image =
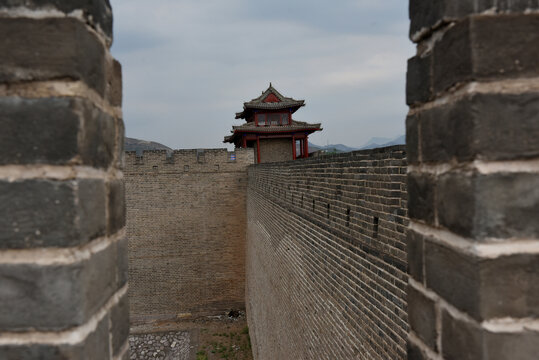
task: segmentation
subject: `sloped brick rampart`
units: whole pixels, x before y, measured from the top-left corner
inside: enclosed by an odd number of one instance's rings
[[[407,330],[406,299],[407,270],[405,230],[408,222],[406,215],[406,154],[402,146],[279,163],[249,166],[247,254],[247,312],[255,359],[339,359],[370,358],[405,359]]]

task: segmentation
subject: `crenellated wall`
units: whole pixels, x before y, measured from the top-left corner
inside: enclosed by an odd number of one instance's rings
[[[387,148],[300,160],[291,162],[255,165],[249,168],[247,246],[247,312],[255,359],[337,359],[370,358],[405,359],[407,330],[406,299],[407,269],[405,232],[407,227],[406,154],[403,145]]]
[[[124,174],[127,196],[127,218],[129,245],[129,265],[131,317],[133,325],[149,324],[159,321],[191,320],[200,316],[221,314],[232,309],[244,309],[244,281],[247,166],[255,162],[253,149],[238,150],[230,154],[226,149],[194,149],[190,150],[178,150],[168,154],[164,151],[144,151],[141,157],[134,152],[127,152]]]

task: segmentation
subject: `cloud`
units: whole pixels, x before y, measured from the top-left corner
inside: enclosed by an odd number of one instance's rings
[[[113,0],[116,39],[112,51],[124,66],[124,115],[129,136],[159,141],[177,148],[222,147],[222,139],[239,120],[234,120],[234,113],[241,110],[243,102],[259,95],[271,81],[284,95],[307,100],[307,107],[295,113],[298,120],[322,122],[325,130],[314,138],[324,143],[328,140],[353,145],[361,144],[371,136],[392,136],[404,131],[404,79],[406,60],[414,51],[407,39],[406,3],[399,0],[344,0],[338,4],[325,1],[276,1],[264,4],[246,0],[168,1]],[[368,22],[374,22],[384,29],[370,26]]]

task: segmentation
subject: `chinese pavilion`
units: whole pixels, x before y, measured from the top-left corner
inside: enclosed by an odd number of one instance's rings
[[[308,136],[313,132],[322,130],[321,124],[311,124],[293,120],[292,115],[301,107],[305,106],[305,100],[296,100],[282,96],[270,83],[269,88],[259,97],[244,103],[243,111],[236,114],[236,119],[245,119],[246,123],[239,126],[233,126],[232,135],[225,137],[224,142],[234,143],[237,148],[255,148],[256,163],[285,161],[308,157]]]

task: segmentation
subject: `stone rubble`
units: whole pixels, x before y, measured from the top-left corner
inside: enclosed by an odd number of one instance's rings
[[[134,334],[129,336],[130,354],[130,360],[188,360],[190,352],[190,342],[189,333],[185,332],[169,332],[167,333],[141,334],[140,335]]]

